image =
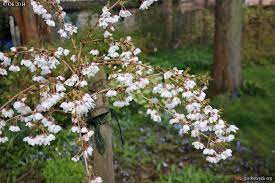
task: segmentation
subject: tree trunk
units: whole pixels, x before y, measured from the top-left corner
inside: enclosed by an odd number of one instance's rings
[[[94,173],[102,178],[104,183],[113,183],[115,182],[114,175],[113,158],[112,143],[112,133],[110,125],[111,121],[110,114],[108,114],[107,121],[103,124],[100,126],[100,130],[105,142],[105,153],[102,155],[94,148],[93,156],[92,157],[92,161]],[[108,101],[105,95],[106,94],[98,94],[97,97],[96,104],[96,108],[93,110],[91,115],[93,118],[106,113],[109,111],[108,105]],[[102,67],[101,69],[91,83],[91,89],[94,90],[93,92],[104,89],[106,85],[106,76]],[[94,143],[94,147],[97,147],[95,145]]]
[[[263,17],[263,2],[264,1],[260,0],[258,5],[257,6],[257,14],[256,12],[257,16],[256,14],[257,18],[257,22],[256,37],[257,42],[256,43],[256,49],[258,50],[262,48],[262,31],[263,25],[262,27],[263,21],[264,21],[262,17]]]
[[[164,14],[165,20],[165,33],[166,37],[165,40],[165,44],[166,48],[171,48],[173,45],[173,0],[166,0],[162,2],[162,6]]]
[[[208,39],[208,28],[207,30],[208,26],[207,20],[208,10],[208,0],[205,0],[204,3],[204,7],[202,11],[203,11],[203,15],[202,15],[203,17],[202,22],[203,20],[203,24],[202,27],[203,25],[202,32],[201,39],[200,39],[202,44],[203,44],[207,43]]]
[[[33,42],[40,44],[46,41],[49,41],[49,29],[42,19],[38,16],[34,14],[30,1],[26,1],[26,6],[22,7],[15,7],[10,9],[12,13],[15,18],[17,24],[22,35],[22,38],[23,44],[27,44]]]
[[[241,42],[242,32],[243,10],[243,0],[217,0],[215,10],[215,39],[214,62],[214,68],[213,72],[214,84],[216,92],[227,91],[231,92],[234,95],[236,95],[242,83],[241,70]]]

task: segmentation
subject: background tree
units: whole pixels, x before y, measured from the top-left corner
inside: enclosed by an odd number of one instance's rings
[[[203,26],[202,30],[201,43],[206,43],[207,41],[208,29],[207,31],[208,25],[207,19],[208,11],[208,4],[209,4],[208,0],[204,0],[204,4],[203,17],[202,22]]]
[[[19,27],[21,33],[22,39],[23,44],[28,44],[32,41],[34,41],[38,43],[42,43],[44,41],[49,41],[49,36],[50,30],[48,27],[39,16],[35,15],[33,11],[31,6],[30,1],[25,1],[26,5],[22,7],[17,7],[11,8],[12,15],[15,17],[16,22]]]
[[[162,2],[162,6],[165,19],[165,29],[166,41],[167,39],[165,47],[170,48],[173,44],[173,13],[173,0],[166,0]]]
[[[240,87],[242,83],[241,70],[241,42],[242,32],[243,10],[243,0],[216,0],[215,15],[215,37],[214,64],[213,75],[215,88],[217,92],[228,91],[235,95]]]

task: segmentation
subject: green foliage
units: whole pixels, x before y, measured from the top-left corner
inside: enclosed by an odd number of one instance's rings
[[[275,101],[275,92],[274,94],[275,86],[275,71],[274,73],[275,67],[274,65],[267,66],[253,66],[248,68],[244,70],[244,74],[245,78],[250,81],[256,83],[259,88],[262,88],[266,91],[264,96],[256,90],[252,91],[253,95],[249,94],[243,94],[240,98],[236,98],[232,99],[225,95],[221,95],[214,100],[214,105],[215,105],[224,109],[224,117],[229,121],[235,123],[240,129],[238,137],[239,140],[246,145],[253,148],[259,155],[268,159],[269,164],[274,168],[274,155],[271,153],[274,149],[274,137],[275,121],[274,117]]]
[[[75,134],[73,134],[68,130],[60,132],[57,136],[57,138],[51,146],[41,147],[32,147],[27,144],[22,142],[22,138],[27,135],[26,131],[15,136],[14,134],[9,137],[9,143],[1,144],[0,149],[1,156],[0,161],[0,180],[8,182],[18,182],[18,179],[21,179],[20,176],[25,174],[27,175],[31,174],[32,175],[39,175],[39,170],[45,166],[46,160],[52,158],[57,159],[63,156],[67,157],[71,157],[74,151],[75,145],[71,143],[73,138]],[[31,176],[22,178],[26,181],[33,178]]]
[[[61,158],[57,158],[57,159],[48,160],[45,166],[42,171],[45,178],[46,183],[75,183],[82,182],[83,179],[85,174],[84,172],[84,168],[81,162],[76,163],[68,159]]]
[[[261,64],[265,65],[269,63],[274,63],[275,53],[275,27],[274,20],[275,14],[274,7],[268,7],[257,6],[251,7],[245,9],[244,29],[243,40],[243,46],[244,50],[243,52],[245,64],[254,63]]]
[[[204,10],[189,11],[183,12],[179,7],[174,7],[172,13],[173,19],[168,20],[166,12],[159,6],[155,6],[146,11],[142,12],[135,16],[135,24],[138,26],[129,25],[125,28],[131,32],[131,35],[136,35],[139,39],[136,41],[138,46],[140,46],[143,50],[147,52],[151,52],[154,50],[160,50],[177,48],[183,46],[200,43],[207,44],[211,43],[214,32],[214,20],[213,11],[208,9]],[[148,17],[154,17],[149,20],[148,22]],[[179,4],[175,3],[173,4],[176,6]]]
[[[212,55],[213,49],[211,45],[192,45],[194,46],[189,46],[183,47],[179,49],[159,52],[152,54],[145,58],[145,60],[151,62],[149,63],[156,66],[171,67],[177,67],[181,69],[191,68],[191,72],[195,73],[209,71],[211,70],[213,57]]]
[[[266,91],[265,88],[261,87],[258,83],[248,80],[244,80],[243,85],[241,92],[242,95],[246,95],[245,94],[253,96],[264,96],[266,95]]]
[[[223,183],[230,182],[228,177],[218,175],[214,175],[214,174],[208,171],[203,171],[200,169],[195,168],[191,166],[188,166],[183,169],[184,170],[178,171],[177,171],[175,166],[172,166],[170,173],[168,175],[164,175],[160,176],[160,178],[156,183],[201,183]]]

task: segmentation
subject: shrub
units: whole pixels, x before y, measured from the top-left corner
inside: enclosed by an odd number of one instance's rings
[[[46,181],[46,183],[56,183],[54,182],[63,183],[73,183],[82,182],[84,175],[84,169],[83,165],[79,162],[80,163],[76,163],[68,159],[62,158],[64,159],[54,159],[47,161],[46,165],[42,171],[43,171],[43,175]]]

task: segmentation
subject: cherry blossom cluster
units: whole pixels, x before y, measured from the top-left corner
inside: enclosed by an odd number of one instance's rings
[[[36,0],[31,0],[31,4],[34,12],[35,13],[41,16],[47,25],[51,27],[55,27],[56,25],[56,21],[55,23],[54,16],[41,4],[44,3],[51,7],[48,9],[55,11],[54,13],[59,16],[55,17],[59,20],[58,23],[62,24],[62,26],[58,31],[61,37],[65,38],[69,38],[70,37],[75,33],[77,33],[77,27],[68,22],[65,22],[64,19],[66,15],[66,12],[64,12],[62,7],[58,4],[60,4],[60,1],[54,1],[47,3],[46,4],[43,0],[40,4],[40,2]]]
[[[145,10],[149,8],[154,2],[159,1],[157,0],[144,0],[141,5],[140,8],[141,10]]]
[[[211,107],[205,93],[208,78],[191,75],[186,71],[175,68],[169,70],[151,66],[142,62],[139,57],[141,50],[133,44],[131,37],[122,38],[118,40],[113,37],[115,33],[115,24],[121,19],[132,15],[119,0],[111,6],[104,6],[96,25],[92,27],[78,44],[71,36],[71,45],[72,49],[59,47],[55,49],[21,48],[12,48],[11,52],[5,53],[0,52],[0,75],[3,76],[26,69],[29,70],[32,79],[27,87],[6,101],[0,108],[0,143],[8,142],[8,137],[4,132],[9,131],[17,134],[23,129],[30,133],[22,140],[32,146],[50,145],[62,128],[54,117],[54,113],[60,113],[71,118],[71,132],[78,134],[79,150],[71,160],[76,161],[83,159],[90,183],[101,183],[103,180],[95,175],[91,169],[89,156],[93,155],[93,147],[91,141],[95,131],[87,124],[87,114],[95,109],[98,95],[104,95],[109,98],[114,107],[122,108],[129,105],[133,102],[142,103],[146,108],[146,113],[154,122],[161,122],[164,115],[170,117],[170,123],[180,125],[179,135],[188,135],[195,139],[192,145],[206,156],[207,162],[216,163],[233,155],[231,149],[226,149],[224,145],[234,139],[234,133],[239,129],[235,126],[227,124],[221,117],[220,110]],[[35,13],[42,16],[45,21],[53,20],[53,17],[47,15],[49,11],[44,8],[43,4],[57,9],[57,18],[63,20],[66,14],[58,2],[52,1],[50,5],[43,1],[37,2],[32,0],[32,4]],[[91,79],[96,77],[100,70],[109,67],[107,83],[104,89],[92,92],[89,85]],[[77,28],[71,24],[62,22],[59,32],[61,37],[68,37],[77,32]],[[93,44],[93,33],[95,29],[101,30],[102,34],[100,38],[104,44],[108,44],[108,49],[97,49],[99,44]],[[145,10],[157,0],[144,0],[139,9]],[[94,48],[87,53],[82,50],[88,43]],[[116,15],[112,10],[115,6],[122,7]]]
[[[12,72],[16,72],[20,71],[20,68],[19,67],[12,64],[11,63],[11,59],[8,57],[3,54],[5,53],[0,52],[0,75],[5,76],[3,75],[7,75],[7,70]],[[11,50],[15,50],[17,49],[13,47]]]
[[[33,8],[34,13],[39,14],[37,15],[41,15],[41,16],[48,26],[53,27],[55,27],[55,23],[51,14],[49,13],[48,12],[42,5],[33,0],[31,0],[31,4]]]

